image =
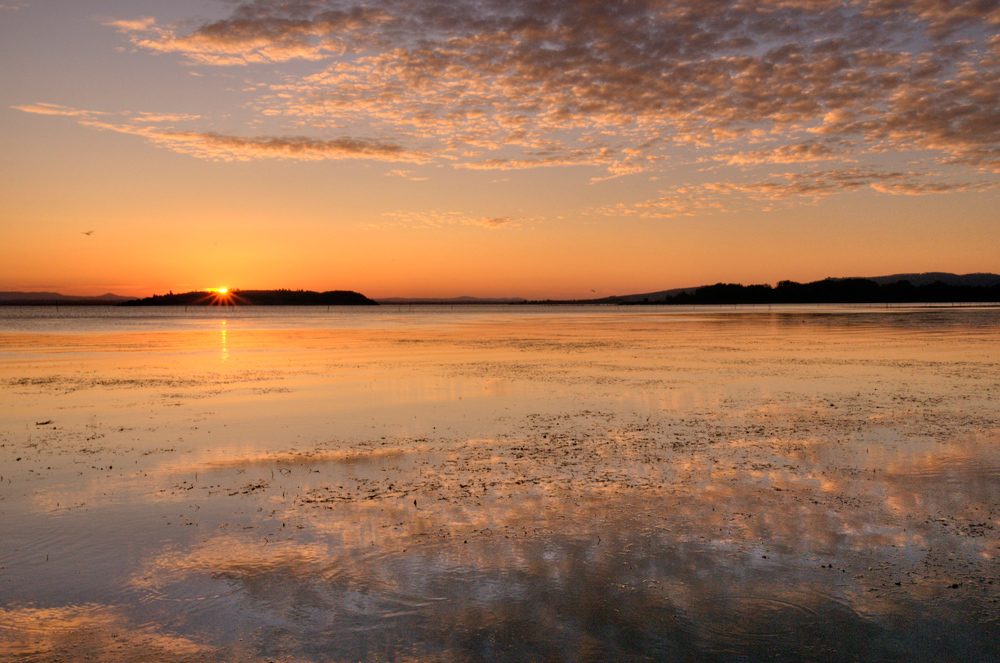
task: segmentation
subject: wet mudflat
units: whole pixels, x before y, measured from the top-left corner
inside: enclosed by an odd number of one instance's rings
[[[994,661],[1000,652],[1000,311],[990,308],[538,309],[383,309],[375,311],[239,310],[129,312],[32,310],[3,313],[0,329],[0,658],[25,661],[98,660],[121,661],[520,661],[553,660],[770,661]]]

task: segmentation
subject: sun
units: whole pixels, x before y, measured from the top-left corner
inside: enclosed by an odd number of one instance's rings
[[[238,297],[228,286],[205,289],[206,295],[205,299],[212,305],[227,306],[233,306],[237,304]]]

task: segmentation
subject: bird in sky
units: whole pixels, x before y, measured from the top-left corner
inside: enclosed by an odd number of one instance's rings
[[[82,234],[89,236],[93,234],[94,232],[94,230],[89,230],[87,231],[83,231]]]

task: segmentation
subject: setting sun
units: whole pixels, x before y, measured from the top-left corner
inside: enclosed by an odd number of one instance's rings
[[[201,301],[206,301],[210,304],[215,305],[221,305],[225,306],[236,305],[237,301],[237,296],[227,287],[210,288],[205,291],[208,295]]]

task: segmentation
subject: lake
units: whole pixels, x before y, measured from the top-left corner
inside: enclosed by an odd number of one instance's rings
[[[0,656],[3,660],[210,661],[996,661],[1000,654],[1000,309],[993,307],[384,307],[374,308],[0,308]]]

